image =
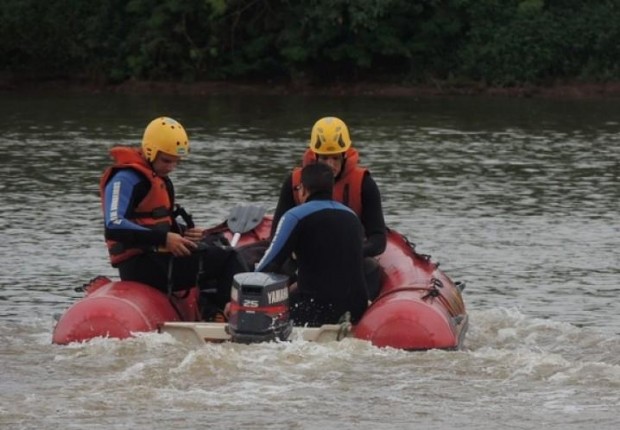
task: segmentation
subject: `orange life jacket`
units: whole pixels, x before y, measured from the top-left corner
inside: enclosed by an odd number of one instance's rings
[[[333,199],[342,203],[351,208],[360,218],[362,211],[362,187],[363,179],[368,169],[358,165],[359,155],[357,151],[353,148],[349,148],[345,154],[345,162],[342,171],[334,185],[333,194]],[[301,173],[302,167],[311,164],[316,163],[316,155],[309,148],[304,154],[301,167],[295,168],[292,173],[292,189],[294,190],[301,182]],[[301,203],[298,193],[294,193],[294,198],[297,205]]]
[[[106,185],[112,176],[120,169],[130,168],[142,174],[150,183],[150,188],[147,194],[138,204],[131,215],[130,221],[148,228],[169,231],[173,223],[172,211],[173,203],[163,178],[157,176],[141,153],[139,149],[124,147],[116,147],[111,149],[110,153],[114,159],[115,163],[105,171],[100,181],[100,193],[103,210]],[[119,263],[144,252],[143,248],[126,248],[118,241],[106,240],[112,266],[116,267]]]

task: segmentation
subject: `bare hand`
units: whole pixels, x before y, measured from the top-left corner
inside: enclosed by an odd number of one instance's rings
[[[289,294],[295,293],[298,289],[298,285],[297,282],[295,282],[290,285],[289,284],[288,290],[289,288]]]
[[[204,229],[195,227],[189,229],[185,231],[184,236],[186,238],[196,243],[202,240],[204,233]]]
[[[176,233],[168,232],[166,238],[166,249],[176,257],[188,256],[191,254],[192,250],[196,248],[196,243]]]

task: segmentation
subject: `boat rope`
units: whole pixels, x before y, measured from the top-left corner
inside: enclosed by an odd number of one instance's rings
[[[441,294],[441,289],[443,289],[444,285],[442,281],[438,279],[433,277],[430,281],[429,293],[421,298],[424,299],[431,297],[436,298],[442,302],[452,316],[460,315],[459,306],[462,310],[462,301],[460,305],[450,300],[449,301],[445,294]],[[458,292],[460,292],[457,286],[456,287]]]
[[[401,233],[396,232],[392,230],[388,229],[388,232],[393,233],[401,238],[407,248],[412,252],[413,256],[417,256],[425,261],[430,263],[432,258],[430,254],[421,254],[416,251],[416,245],[413,241],[412,243],[407,236]],[[440,263],[435,263],[436,267],[438,267]]]
[[[389,295],[404,291],[422,291],[427,293],[420,298],[423,300],[436,299],[442,302],[445,307],[452,316],[461,315],[464,311],[464,305],[459,296],[455,296],[456,303],[448,299],[445,295],[441,293],[441,289],[445,287],[442,281],[436,278],[431,278],[429,286],[419,287],[409,286],[401,287],[390,290],[376,298],[371,305],[372,306],[380,300]]]
[[[342,323],[338,331],[336,339],[337,341],[341,341],[343,339],[347,337],[351,330],[351,323]]]
[[[101,275],[99,275],[92,278],[92,279],[85,283],[80,286],[74,288],[74,291],[79,292],[86,292],[94,285],[100,282],[110,282],[110,280],[107,276]]]
[[[351,322],[351,315],[349,311],[348,311],[340,318],[339,323],[340,326],[337,333],[336,340],[339,341],[347,337],[351,330],[352,325]]]
[[[184,320],[182,314],[175,301],[175,299],[183,299],[189,295],[189,288],[184,295],[185,296],[177,297],[173,292],[173,280],[172,276],[173,272],[173,266],[174,256],[171,254],[169,257],[167,271],[167,294],[168,300],[172,307],[175,311],[180,321]]]

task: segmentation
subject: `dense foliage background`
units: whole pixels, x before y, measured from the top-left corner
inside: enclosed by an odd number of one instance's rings
[[[620,0],[228,0],[3,0],[0,6],[0,73],[6,77],[39,80],[63,78],[109,83],[121,82],[130,79],[192,82],[219,79],[242,79],[310,83],[352,82],[362,80],[405,83],[424,83],[441,82],[455,85],[475,83],[497,86],[550,83],[562,80],[599,82],[620,79]]]

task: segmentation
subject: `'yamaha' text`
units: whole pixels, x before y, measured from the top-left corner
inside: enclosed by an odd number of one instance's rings
[[[284,289],[280,289],[268,292],[268,298],[269,304],[279,303],[284,301],[288,299],[288,288],[282,288]]]

